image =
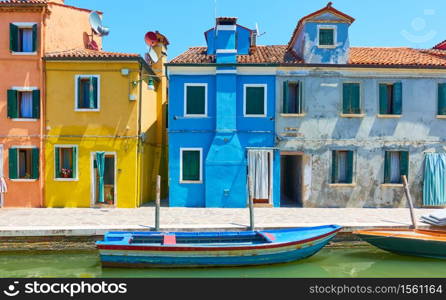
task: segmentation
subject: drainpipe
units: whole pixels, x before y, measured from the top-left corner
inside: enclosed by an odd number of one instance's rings
[[[40,46],[39,48],[40,52],[39,61],[39,71],[41,71],[40,82],[41,95],[40,104],[40,149],[39,153],[40,169],[39,179],[40,193],[40,207],[44,207],[45,187],[44,183],[45,179],[45,143],[44,139],[45,133],[46,99],[46,73],[45,64],[43,58],[46,52],[45,45],[45,15],[48,8],[45,6],[42,10],[41,14],[40,35]]]
[[[137,206],[141,205],[142,203],[142,190],[141,186],[142,182],[142,176],[141,172],[142,168],[141,167],[142,156],[141,152],[142,148],[141,142],[142,144],[141,130],[142,124],[141,126],[142,118],[142,90],[143,80],[142,82],[143,74],[143,67],[141,62],[139,62],[139,87],[138,120],[138,132],[137,137],[138,135],[137,144],[137,174],[138,178],[137,183],[137,190],[139,197],[139,199],[137,199]]]

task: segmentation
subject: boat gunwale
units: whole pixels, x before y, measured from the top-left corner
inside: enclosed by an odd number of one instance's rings
[[[442,242],[446,242],[446,231],[442,230],[414,229],[405,229],[407,228],[401,229],[391,228],[389,229],[378,228],[374,229],[357,230],[352,233],[359,236],[378,237],[401,238],[407,239],[429,241]],[[403,232],[423,234],[423,236],[418,236],[407,234],[402,233],[398,233],[392,234],[391,231],[396,232]]]
[[[128,251],[130,250],[139,251],[143,250],[148,251],[213,251],[247,250],[264,249],[270,249],[290,246],[294,245],[303,244],[318,240],[329,236],[335,234],[343,228],[336,225],[328,225],[333,227],[334,229],[326,233],[309,238],[301,240],[288,242],[278,242],[266,243],[262,245],[252,245],[229,247],[208,247],[186,246],[168,245],[152,246],[136,245],[132,245],[124,244],[126,245],[101,244],[97,243],[96,245],[99,250],[124,250]],[[307,229],[313,229],[316,227],[311,227]],[[267,232],[270,230],[263,230]]]

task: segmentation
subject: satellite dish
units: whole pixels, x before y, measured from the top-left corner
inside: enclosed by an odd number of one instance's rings
[[[144,38],[147,45],[147,46],[151,47],[156,45],[158,42],[158,38],[155,32],[147,32]]]
[[[105,27],[103,27],[102,22],[102,18],[99,14],[98,12],[94,11],[90,13],[89,18],[90,25],[94,33],[100,36],[105,36],[109,34],[109,28]]]
[[[157,54],[153,49],[154,48],[150,47],[149,50],[148,54],[152,63],[156,63],[157,62],[159,58]]]

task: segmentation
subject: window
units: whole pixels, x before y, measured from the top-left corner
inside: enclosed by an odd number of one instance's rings
[[[76,75],[76,110],[81,111],[99,111],[99,94],[100,96],[99,87],[99,76],[95,75]]]
[[[343,86],[343,92],[342,113],[345,114],[359,114],[361,113],[360,102],[360,84],[358,83],[344,83]]]
[[[384,183],[397,184],[402,184],[402,176],[404,175],[408,176],[408,166],[409,160],[407,151],[385,151],[384,174]]]
[[[180,150],[181,160],[180,164],[181,168],[180,181],[186,183],[200,183],[202,180],[202,149],[188,148],[184,148]]]
[[[254,85],[244,85],[244,115],[251,117],[266,117],[266,85],[261,84],[257,85],[253,84]]]
[[[9,148],[9,175],[10,179],[20,179],[31,180],[38,179],[39,175],[39,148]]]
[[[438,85],[438,115],[446,115],[446,83],[442,83]]]
[[[402,82],[391,84],[384,84],[386,83],[379,84],[379,114],[384,115],[400,115],[402,112]]]
[[[332,183],[339,184],[353,184],[353,151],[332,151]]]
[[[77,179],[77,146],[67,146],[55,146],[55,178],[60,179]]]
[[[15,53],[32,53],[36,52],[37,46],[37,24],[33,23],[10,23],[10,50]]]
[[[302,88],[302,82],[297,82],[285,81],[283,84],[283,114],[303,114]]]
[[[321,27],[323,28],[319,28],[319,46],[334,46],[335,44],[335,28],[325,28]]]
[[[184,115],[192,117],[203,117],[207,115],[207,84],[185,84],[185,100]]]
[[[8,90],[7,95],[8,100],[7,109],[7,113],[9,118],[14,119],[38,119],[40,116],[40,90],[23,90],[11,89],[13,90]]]

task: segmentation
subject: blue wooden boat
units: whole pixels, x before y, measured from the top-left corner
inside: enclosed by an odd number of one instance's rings
[[[334,237],[341,227],[336,225],[327,225],[317,227],[254,231],[238,232],[174,232],[170,233],[156,232],[110,232],[105,235],[103,241],[98,241],[96,245],[99,251],[102,265],[108,267],[195,267],[238,266],[283,263],[305,258],[313,255],[323,247]]]
[[[381,249],[398,254],[446,259],[446,231],[442,230],[405,229],[371,229],[367,230],[360,230],[353,232],[363,240]]]

